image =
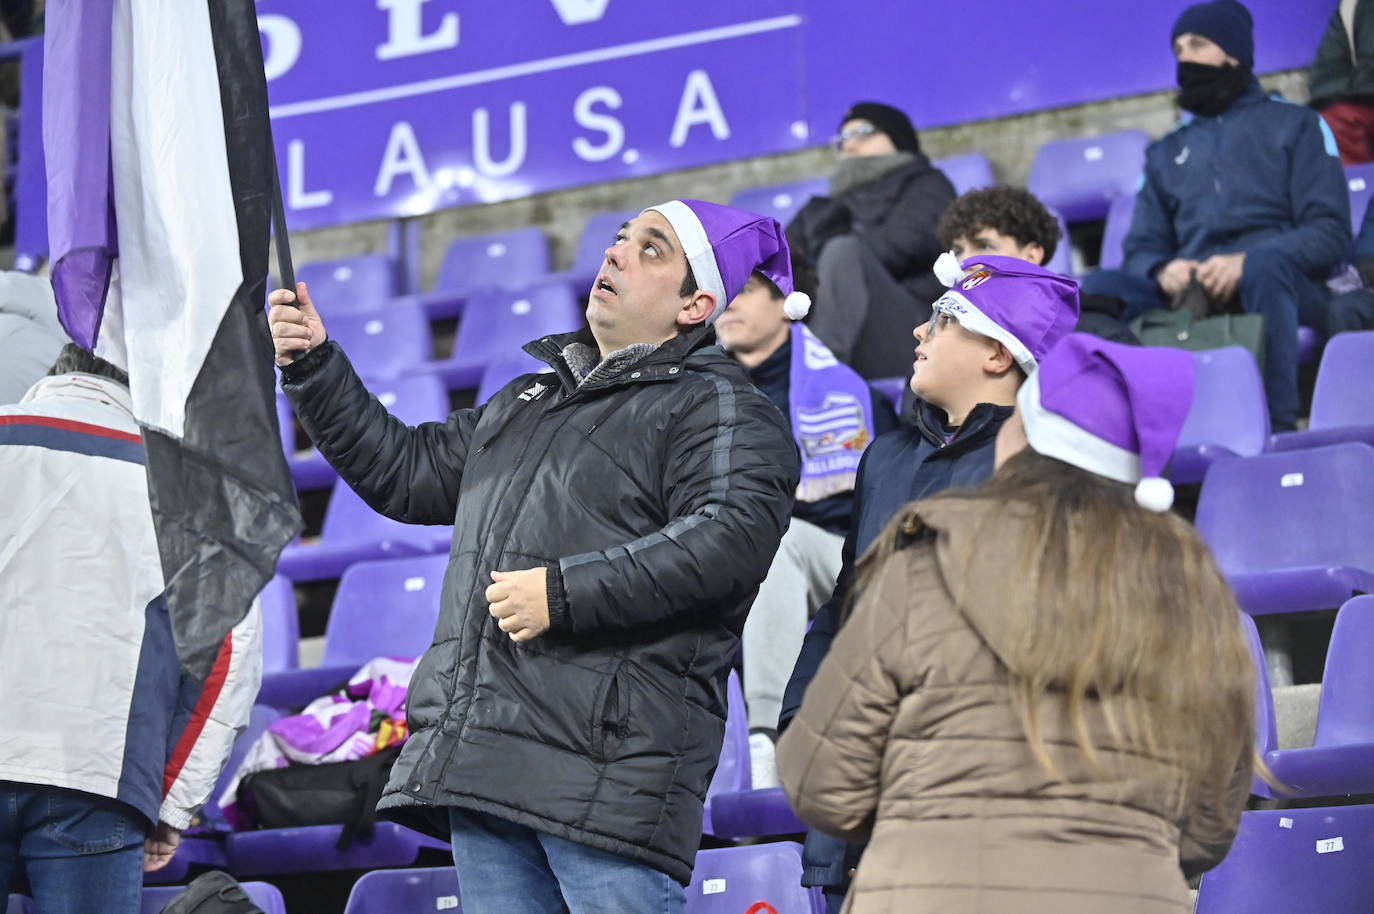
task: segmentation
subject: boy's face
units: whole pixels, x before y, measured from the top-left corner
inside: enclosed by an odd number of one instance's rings
[[[977,387],[986,379],[990,360],[997,355],[999,345],[996,341],[964,329],[951,314],[937,312],[929,323],[916,328],[913,334],[918,343],[910,387],[915,394],[928,402],[947,410],[961,394]]]
[[[987,227],[979,227],[970,237],[961,236],[953,240],[951,246],[954,253],[961,261],[970,257],[982,255],[997,255],[1017,258],[1038,265],[1044,265],[1044,247],[1035,241],[1022,245],[1014,238]]]
[[[755,275],[751,275],[744,288],[731,302],[715,323],[717,336],[722,346],[729,352],[750,352],[770,346],[774,349],[782,343],[790,323],[784,311],[783,298],[775,296],[773,287]]]

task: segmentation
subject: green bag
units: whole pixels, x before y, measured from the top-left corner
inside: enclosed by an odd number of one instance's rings
[[[1264,366],[1263,319],[1260,314],[1224,314],[1197,320],[1186,310],[1157,309],[1144,312],[1129,324],[1130,328],[1143,345],[1179,348],[1191,351],[1209,350],[1238,344],[1250,351],[1262,371]]]

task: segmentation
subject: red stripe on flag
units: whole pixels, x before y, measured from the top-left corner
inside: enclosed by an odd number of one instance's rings
[[[227,679],[232,653],[232,631],[226,635],[201,695],[164,771],[163,794],[164,799],[179,775],[195,744],[199,738]]]
[[[56,428],[68,431],[109,438],[135,443],[141,443],[141,435],[86,423],[52,417],[25,415],[2,415],[0,419],[0,426],[11,425],[32,425]]]

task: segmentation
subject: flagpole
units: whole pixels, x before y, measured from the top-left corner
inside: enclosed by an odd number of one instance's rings
[[[269,120],[268,135],[271,152],[273,177],[272,222],[273,235],[275,240],[279,277],[282,287],[295,292],[295,279],[289,244],[276,151]]]

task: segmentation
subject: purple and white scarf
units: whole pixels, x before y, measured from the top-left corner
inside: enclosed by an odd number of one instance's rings
[[[799,501],[812,502],[853,489],[862,453],[873,437],[872,397],[866,382],[851,368],[841,363],[828,348],[801,323],[793,323],[791,330],[792,345],[789,386],[789,400],[791,427],[802,456],[802,473],[796,496]]]

